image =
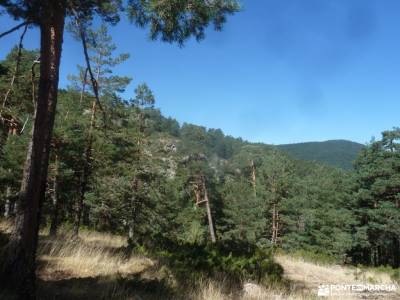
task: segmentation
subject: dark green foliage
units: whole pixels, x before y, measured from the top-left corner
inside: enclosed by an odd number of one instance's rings
[[[245,241],[249,243],[261,245],[266,243],[266,220],[265,216],[266,206],[263,200],[254,196],[254,192],[250,183],[244,179],[235,179],[227,177],[225,181],[222,196],[224,200],[222,220],[219,227],[222,233],[221,238],[223,240],[232,241]]]
[[[306,253],[312,259],[345,263],[349,262],[399,267],[400,134],[398,129],[384,132],[382,140],[370,144],[361,151],[352,173],[317,163],[294,159],[272,146],[250,143],[226,135],[220,130],[184,123],[181,127],[176,120],[164,117],[155,106],[155,96],[146,84],[139,84],[132,99],[124,99],[119,95],[129,81],[127,77],[114,76],[111,71],[113,66],[127,56],[112,56],[113,49],[104,27],[90,33],[94,37],[91,46],[92,63],[98,70],[101,101],[107,118],[99,118],[99,111],[93,112],[93,93],[88,89],[82,93],[83,67],[73,81],[73,88],[60,91],[54,134],[52,141],[47,191],[42,214],[42,226],[50,223],[55,206],[52,200],[54,193],[52,182],[58,182],[59,223],[73,223],[76,202],[79,198],[85,163],[90,167],[84,200],[83,225],[93,229],[118,233],[126,235],[132,248],[142,248],[164,258],[172,270],[177,274],[217,276],[223,273],[237,280],[279,280],[283,271],[272,259],[272,251],[278,247],[293,253]],[[21,87],[10,98],[9,109],[22,117],[29,117],[24,134],[9,136],[3,146],[0,164],[0,186],[2,213],[7,201],[18,194],[33,108],[24,97],[29,95],[29,85],[20,80]],[[362,146],[341,141],[334,141],[320,144],[301,145],[299,155],[317,148],[314,160],[321,160],[347,168],[349,160]],[[211,245],[207,213],[202,205],[197,205],[193,186],[200,177],[205,181],[218,243]],[[23,52],[22,74],[26,74],[34,52]],[[0,78],[1,91],[7,88],[9,74]],[[1,64],[8,71],[12,65],[12,57]],[[95,41],[102,41],[102,46],[95,49]],[[281,146],[290,152],[291,146]]]
[[[239,2],[235,0],[222,0],[210,1],[198,0],[194,1],[184,0],[158,1],[144,0],[128,0],[128,14],[130,19],[138,25],[143,27],[149,24],[150,28],[150,37],[153,39],[161,38],[161,40],[168,42],[177,42],[182,45],[192,34],[198,40],[204,39],[205,34],[205,30],[211,22],[216,30],[221,30],[226,20],[226,15],[232,14],[240,9]]]
[[[198,40],[204,37],[204,31],[211,22],[216,30],[221,29],[227,15],[235,12],[239,9],[237,1],[220,0],[214,1],[123,1],[119,0],[107,1],[100,0],[94,1],[24,1],[0,0],[1,14],[5,13],[16,20],[22,20],[22,24],[4,32],[3,36],[25,26],[24,35],[29,25],[39,27],[40,35],[40,65],[39,92],[36,98],[33,77],[31,98],[34,112],[25,108],[27,116],[35,120],[27,153],[18,201],[17,217],[11,238],[5,249],[7,256],[1,266],[1,275],[7,285],[19,290],[19,298],[36,299],[36,253],[39,226],[50,214],[42,209],[46,194],[51,197],[53,203],[51,220],[53,229],[59,212],[60,185],[69,189],[73,198],[77,195],[74,208],[69,208],[65,214],[69,222],[74,215],[74,235],[78,234],[80,225],[95,226],[105,230],[118,230],[128,226],[130,241],[140,241],[139,236],[149,236],[149,228],[142,224],[158,217],[152,215],[155,207],[154,202],[159,193],[153,185],[158,174],[153,162],[154,154],[148,150],[149,141],[145,115],[145,110],[152,107],[154,99],[147,86],[143,85],[136,90],[137,95],[134,109],[117,96],[129,82],[129,78],[107,76],[111,72],[109,68],[126,59],[126,54],[114,59],[111,54],[115,48],[110,42],[105,25],[98,31],[89,30],[94,20],[100,18],[106,23],[114,25],[119,22],[121,12],[127,12],[130,20],[140,26],[150,25],[153,40],[161,34],[162,40],[181,44],[193,35]],[[81,125],[72,135],[69,129],[75,130],[74,126],[63,127],[58,119],[59,132],[53,136],[54,123],[57,107],[59,72],[65,23],[71,19],[77,25],[87,65],[85,69],[81,68],[77,80],[81,82],[80,109],[85,107],[85,96],[96,96],[92,103],[89,127],[83,133],[84,147],[83,152],[79,151],[81,145],[76,145],[81,156],[71,163],[71,151],[65,151],[65,145],[73,145],[73,134],[81,135]],[[1,113],[0,152],[9,136],[22,132],[28,120],[22,126],[15,113],[3,114],[7,102],[5,97]],[[105,106],[111,111],[113,129],[116,134],[110,137],[98,134],[96,113],[99,108],[103,113],[103,128],[108,127]],[[11,180],[18,182],[18,178],[5,178],[9,182],[5,188],[6,202],[4,206],[5,216],[10,217]],[[89,72],[93,94],[86,92],[87,76]],[[7,106],[7,110],[19,109],[19,103],[15,101]],[[83,109],[75,112],[76,119],[86,113]],[[73,111],[66,108],[64,119]],[[0,78],[0,88],[4,87],[4,78]],[[134,120],[126,121],[131,113]],[[117,172],[111,166],[116,162]],[[95,71],[91,66],[92,62],[95,66]],[[50,230],[54,235],[57,230]],[[3,195],[4,186],[0,188]],[[207,213],[210,219],[210,208]]]
[[[352,246],[352,239],[351,230],[355,223],[353,209],[350,202],[351,200],[350,190],[351,186],[351,178],[344,171],[331,169],[330,168],[311,164],[304,175],[295,179],[291,188],[292,194],[291,198],[284,200],[282,204],[284,228],[283,227],[284,239],[283,247],[288,251],[305,250],[318,254],[319,253],[331,256],[342,262],[346,261],[346,255]]]
[[[31,92],[32,88],[31,71],[31,67],[38,54],[38,51],[29,51],[22,48],[20,59],[18,74],[15,73],[18,49],[15,46],[0,65],[4,71],[0,76],[0,93],[1,97],[0,120],[0,187],[0,200],[3,205],[9,199],[13,204],[17,197],[17,193],[19,189],[26,149],[32,124],[33,101]],[[15,74],[15,80],[11,87],[11,80]],[[37,84],[37,79],[33,77],[33,83]]]
[[[362,144],[344,140],[329,140],[331,141],[319,142],[312,142],[292,144],[280,145],[276,146],[280,149],[283,150],[293,156],[294,158],[304,160],[315,161],[346,170],[353,170],[353,163],[357,156],[364,147]]]
[[[164,241],[161,247],[156,252],[154,246],[150,251],[157,255],[164,258],[166,263],[176,275],[179,278],[187,280],[190,278],[195,279],[200,276],[215,277],[222,274],[231,280],[236,280],[240,281],[247,280],[254,280],[260,282],[270,282],[279,281],[283,274],[283,269],[279,264],[275,263],[272,257],[272,252],[265,249],[261,249],[252,244],[241,241],[204,245],[198,244],[176,243],[172,241]]]
[[[28,114],[32,114],[33,110],[32,90],[31,73],[32,64],[38,57],[38,51],[31,51],[23,49],[22,48],[19,66],[12,89],[8,95],[7,101],[4,104],[7,114],[10,114],[23,122]],[[4,60],[0,64],[4,71],[4,74],[0,74],[0,91],[2,104],[3,104],[7,90],[11,88],[10,84],[12,78],[15,73],[18,53],[18,48],[14,47]],[[34,82],[37,86],[37,77],[35,77]],[[38,67],[35,73],[39,73]]]
[[[353,250],[353,256],[355,260],[362,263],[375,265],[388,264],[396,267],[400,267],[400,241],[399,237],[400,219],[400,143],[400,129],[396,128],[394,130],[383,132],[383,136],[381,141],[373,142],[362,152],[356,162],[355,167],[356,190],[354,194],[355,200],[354,206],[358,209],[355,210],[356,219],[358,223],[355,232],[355,246]]]

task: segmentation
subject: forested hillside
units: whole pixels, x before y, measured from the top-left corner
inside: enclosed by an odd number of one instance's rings
[[[97,108],[92,94],[84,90],[85,83],[82,76],[71,76],[71,87],[67,90],[61,90],[54,135],[52,140],[48,183],[40,226],[50,226],[51,233],[55,235],[60,224],[70,223],[77,235],[81,226],[124,234],[130,239],[132,246],[162,244],[166,240],[187,245],[203,245],[216,241],[226,244],[245,243],[263,248],[277,246],[289,251],[302,250],[323,254],[344,262],[399,265],[396,229],[400,219],[398,213],[398,170],[400,164],[397,140],[399,136],[399,130],[385,132],[382,141],[371,144],[362,151],[352,173],[313,162],[295,160],[271,146],[250,143],[225,135],[218,129],[211,129],[186,123],[181,126],[176,120],[163,117],[155,107],[155,98],[147,84],[139,84],[132,99],[124,99],[117,95],[130,80],[102,72],[103,62],[98,62],[102,109]],[[22,80],[18,84],[18,93],[13,93],[8,101],[9,112],[15,122],[4,123],[1,166],[2,210],[5,217],[13,217],[32,118],[32,103],[29,97],[31,82]],[[35,52],[23,50],[20,76],[30,76],[29,62],[36,56]],[[16,50],[1,64],[5,68],[12,65]],[[8,73],[2,76],[2,86],[7,88]]]
[[[58,93],[58,102],[45,107],[39,100],[44,95],[40,88],[49,83],[40,83],[46,69],[38,51],[24,49],[21,44],[13,49],[0,64],[0,93],[3,97],[0,113],[0,211],[6,222],[14,222],[14,229],[1,234],[1,279],[14,289],[18,271],[23,270],[21,280],[26,285],[25,296],[35,290],[36,251],[39,229],[49,234],[41,242],[40,254],[50,261],[52,256],[62,252],[66,240],[75,246],[82,244],[82,252],[92,247],[90,240],[82,238],[82,231],[97,231],[122,237],[123,241],[118,249],[111,250],[104,246],[108,256],[119,255],[118,266],[135,254],[145,255],[163,264],[172,275],[175,287],[181,282],[193,284],[204,278],[225,281],[236,286],[250,280],[264,285],[283,284],[283,269],[274,259],[275,252],[304,253],[313,258],[337,263],[394,268],[393,277],[397,278],[400,265],[400,128],[384,131],[381,139],[365,146],[347,141],[333,141],[274,146],[250,142],[226,135],[219,129],[213,129],[187,123],[180,124],[173,118],[163,116],[157,106],[157,97],[146,83],[135,82],[135,92],[127,97],[124,93],[132,78],[114,73],[115,67],[124,62],[130,55],[118,52],[105,25],[85,27],[86,41],[78,22],[67,28],[75,38],[85,42],[86,66],[78,66],[75,74],[70,74],[68,86],[61,88],[55,85],[49,93]],[[182,42],[193,32],[202,37],[204,26],[213,20],[217,29],[224,21],[224,15],[238,10],[233,2],[217,1],[218,11],[208,11],[209,5],[199,1],[199,18],[181,23],[186,14],[176,14],[169,5],[165,10],[174,17],[173,24],[156,22],[158,14],[151,14],[138,4],[134,12],[140,26],[153,21],[152,34],[158,34],[161,26],[164,40]],[[47,109],[55,109],[54,130],[51,116],[43,117]],[[186,26],[180,31],[170,31],[170,26]],[[65,227],[71,235],[64,238]]]
[[[277,147],[293,156],[295,158],[304,160],[315,161],[327,164],[328,165],[341,168],[345,170],[349,170],[353,169],[353,164],[359,153],[365,146],[361,144],[344,140],[329,140],[322,142],[310,142],[278,145]]]

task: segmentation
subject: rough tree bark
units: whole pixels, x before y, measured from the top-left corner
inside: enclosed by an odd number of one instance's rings
[[[36,109],[31,142],[28,149],[24,170],[19,199],[17,215],[13,232],[3,254],[5,258],[2,264],[2,284],[6,283],[17,290],[21,299],[36,299],[35,292],[35,263],[41,205],[45,195],[47,172],[51,137],[54,122],[58,88],[60,59],[62,46],[65,15],[65,8],[62,1],[47,1],[43,5],[40,27],[41,47],[41,54],[40,75],[37,105]]]

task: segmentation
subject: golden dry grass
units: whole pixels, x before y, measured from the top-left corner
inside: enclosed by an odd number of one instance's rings
[[[376,272],[372,270],[363,270],[359,268],[336,265],[325,265],[307,261],[298,257],[293,257],[286,255],[277,255],[275,258],[278,263],[281,264],[285,271],[285,276],[292,282],[294,287],[298,289],[302,289],[304,293],[315,297],[318,289],[318,286],[322,284],[331,284],[335,285],[344,284],[394,284],[398,287],[396,293],[389,294],[386,299],[400,299],[400,289],[394,281],[390,278],[389,274],[381,272]],[[335,299],[360,299],[355,297],[346,297],[342,296]]]
[[[139,255],[129,255],[125,248],[127,244],[126,238],[122,236],[86,231],[81,232],[78,239],[74,239],[68,230],[62,229],[58,238],[49,238],[45,230],[41,232],[38,253],[39,266],[38,271],[38,276],[40,280],[39,291],[40,299],[122,299],[126,300],[151,299],[162,299],[225,300],[233,299],[238,300],[263,300],[268,299],[281,300],[285,299],[296,300],[316,299],[318,284],[366,283],[393,283],[388,274],[371,270],[363,271],[355,268],[336,265],[321,265],[286,255],[277,255],[276,259],[283,267],[285,271],[285,277],[291,284],[283,286],[264,287],[253,283],[244,283],[243,287],[236,287],[234,291],[226,289],[225,284],[206,279],[193,289],[180,287],[164,273],[163,268],[158,262]],[[4,233],[10,233],[11,222],[0,221],[0,231]],[[388,299],[400,299],[400,294],[394,294]],[[341,297],[335,299],[353,299],[348,297]]]
[[[79,233],[79,239],[74,239],[68,232],[61,235],[57,238],[42,238],[38,251],[39,259],[43,265],[39,274],[42,278],[53,277],[53,274],[62,274],[63,278],[79,278],[116,275],[116,274],[123,275],[138,273],[153,265],[153,262],[148,258],[136,256],[128,256],[120,249],[126,245],[126,239],[120,236],[115,236],[108,234],[85,232]]]
[[[6,220],[2,219],[1,221],[0,219],[0,232],[5,233],[7,234],[11,232],[12,226],[12,222],[10,220]]]
[[[282,299],[291,300],[303,300],[316,298],[310,293],[304,293],[300,291],[289,290],[284,288],[272,287],[268,288],[252,283],[245,283],[243,286],[243,290],[238,291],[229,293],[223,292],[223,288],[217,283],[210,281],[204,281],[200,287],[197,292],[192,293],[193,295],[192,299],[197,300],[228,300],[232,299],[241,300],[284,300]]]
[[[389,275],[385,273],[381,273],[370,271],[363,271],[360,269],[336,265],[325,265],[309,262],[301,258],[296,258],[285,255],[278,255],[274,258],[285,268],[285,274],[292,280],[296,282],[302,282],[306,284],[306,286],[314,287],[323,284],[364,283],[377,282],[375,283],[389,284],[393,283]]]

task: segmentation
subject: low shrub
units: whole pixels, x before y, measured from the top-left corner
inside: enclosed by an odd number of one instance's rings
[[[177,277],[184,276],[186,281],[190,277],[194,277],[204,276],[211,277],[222,276],[231,280],[250,280],[260,282],[275,282],[281,279],[283,272],[283,268],[273,260],[271,250],[258,248],[254,245],[239,243],[224,244],[220,243],[203,245],[199,244],[178,243],[171,241],[163,241],[161,244],[164,246],[157,249],[153,248],[151,252],[164,260],[166,264]],[[143,251],[143,247],[137,246],[138,251]]]

